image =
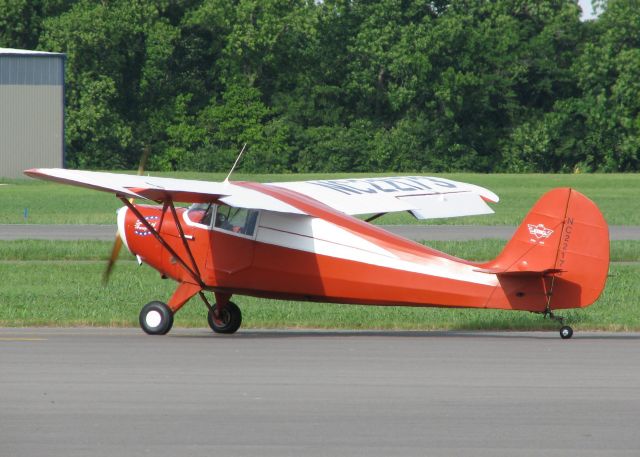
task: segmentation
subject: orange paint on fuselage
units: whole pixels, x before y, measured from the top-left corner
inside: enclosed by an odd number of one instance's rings
[[[219,231],[187,226],[183,219],[182,224],[191,249],[204,283],[212,290],[265,297],[360,304],[430,306],[483,307],[496,287],[378,266],[263,243]],[[157,240],[145,231],[136,230],[136,217],[129,212],[126,221],[127,242],[129,249],[162,274],[180,282],[192,282],[193,279]],[[191,266],[182,242],[177,233],[171,214],[167,212],[159,229],[160,233],[176,252]],[[243,266],[239,265],[229,269],[229,257],[235,258],[239,252],[252,254],[250,262]],[[137,206],[145,217],[161,219],[161,207]],[[423,262],[428,262],[434,251],[420,249]],[[233,249],[222,252],[214,246],[225,246],[234,245]],[[404,245],[398,253],[406,257],[407,251]],[[500,307],[507,309],[512,307],[507,303]],[[185,209],[178,209],[178,216],[182,215]],[[445,254],[448,262],[456,263]],[[468,261],[460,264],[467,267]],[[434,261],[442,260],[434,256]]]

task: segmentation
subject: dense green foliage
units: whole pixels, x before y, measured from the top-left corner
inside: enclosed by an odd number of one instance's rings
[[[375,171],[513,171],[517,172],[638,171],[640,164],[640,10],[637,0],[608,0],[598,20],[581,22],[577,0],[499,0],[495,1],[393,0],[137,0],[81,1],[63,0],[0,0],[0,46],[34,48],[66,53],[67,165],[98,168],[132,168],[145,148],[151,149],[152,168],[163,170],[227,170],[245,141],[250,149],[240,165],[246,172]]]

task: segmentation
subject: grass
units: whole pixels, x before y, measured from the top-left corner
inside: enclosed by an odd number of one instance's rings
[[[445,224],[518,225],[535,201],[546,191],[555,187],[571,186],[584,193],[598,204],[610,225],[640,225],[640,201],[635,194],[640,187],[640,174],[526,174],[522,175],[494,174],[451,173],[433,175],[476,184],[489,188],[500,196],[501,202],[493,206],[496,215],[436,220],[427,223]],[[20,180],[0,180],[8,185],[0,187],[0,194],[3,204],[0,210],[0,224],[17,224],[25,222],[24,211],[28,209],[28,222],[38,224],[113,224],[115,220],[115,210],[122,205],[113,195],[74,187],[28,179]],[[251,180],[260,182],[375,176],[375,174],[305,174],[251,175],[235,174],[235,180]],[[216,181],[224,179],[223,173],[183,173],[153,173],[153,175]],[[375,223],[388,224],[420,223],[405,213],[394,213],[379,218]]]
[[[73,260],[106,260],[109,256],[114,242],[89,240],[71,241],[37,240],[22,240],[8,241],[0,240],[0,261],[31,261],[36,260],[41,261],[64,260],[70,261]],[[120,253],[120,259],[131,259],[134,257],[125,250],[127,249],[122,249]]]
[[[0,241],[0,273],[4,283],[0,290],[0,326],[137,326],[138,313],[144,303],[156,299],[167,301],[177,285],[172,280],[160,280],[158,273],[145,265],[139,267],[130,254],[123,253],[108,286],[101,285],[101,276],[110,248],[110,242],[90,241]],[[531,314],[489,310],[464,310],[425,308],[379,307],[305,303],[235,297],[243,312],[245,328],[330,328],[353,329],[458,329],[506,329],[517,330],[556,329],[556,325]],[[598,302],[585,310],[572,310],[564,313],[577,330],[640,330],[640,264],[613,264],[606,289]],[[465,258],[483,260],[495,256],[505,242],[497,240],[459,242],[434,242],[430,245]],[[190,327],[206,326],[204,306],[194,299],[176,317],[176,325]],[[617,241],[612,243],[612,260],[639,262],[640,241]]]
[[[161,281],[157,273],[145,266],[139,267],[134,261],[124,261],[119,264],[109,285],[103,288],[99,280],[104,264],[96,261],[69,262],[65,261],[34,262],[16,261],[0,262],[0,273],[6,286],[0,290],[0,326],[137,326],[138,313],[143,304],[154,299],[167,300],[175,288],[175,283],[169,280]],[[315,328],[338,329],[412,329],[433,330],[438,329],[529,330],[552,329],[558,327],[536,315],[506,311],[362,306],[304,303],[257,299],[250,297],[235,297],[244,314],[244,328]],[[640,265],[613,265],[605,292],[596,304],[584,310],[571,310],[563,313],[577,330],[640,330],[640,283],[636,280],[640,274]],[[176,326],[201,327],[206,326],[206,312],[204,306],[194,299],[176,315]]]

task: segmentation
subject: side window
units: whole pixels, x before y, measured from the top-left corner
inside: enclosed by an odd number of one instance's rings
[[[214,226],[221,229],[248,236],[253,236],[255,231],[256,224],[259,211],[243,208],[238,208],[227,206],[218,206]]]

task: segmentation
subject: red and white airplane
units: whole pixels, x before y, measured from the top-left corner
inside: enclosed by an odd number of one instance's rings
[[[571,188],[552,189],[536,203],[498,258],[482,264],[459,259],[393,234],[367,222],[387,212],[407,211],[422,219],[493,213],[486,202],[498,202],[498,196],[485,188],[437,177],[409,176],[261,184],[253,182],[210,182],[59,169],[32,169],[25,172],[28,176],[114,193],[124,204],[117,214],[118,233],[126,247],[142,261],[179,283],[168,303],[153,301],[141,308],[140,325],[147,334],[165,334],[172,328],[173,316],[192,296],[199,295],[209,310],[208,323],[218,333],[233,333],[241,326],[241,311],[231,300],[233,295],[352,304],[487,308],[536,312],[561,322],[555,310],[589,306],[599,297],[607,278],[609,262],[608,226],[595,203]],[[573,330],[564,324],[560,331],[561,338],[571,338]],[[133,204],[130,199],[148,199],[161,205]],[[216,298],[213,306],[202,292],[211,290]],[[352,216],[364,214],[374,215],[365,221]],[[175,206],[176,202],[193,204],[189,208]]]

